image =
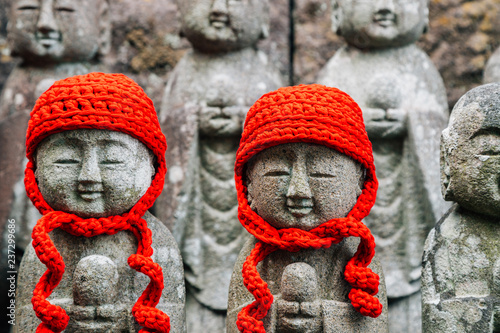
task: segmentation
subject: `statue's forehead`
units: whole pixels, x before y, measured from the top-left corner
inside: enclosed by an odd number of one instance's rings
[[[135,138],[125,133],[110,130],[88,129],[79,129],[75,130],[66,131],[53,134],[43,140],[41,145],[46,147],[65,146],[78,147],[78,144],[93,144],[97,143],[112,144],[117,144],[122,146],[125,148],[132,148],[136,146],[139,141]]]

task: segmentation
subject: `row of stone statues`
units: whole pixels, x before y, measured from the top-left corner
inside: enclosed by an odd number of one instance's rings
[[[167,155],[168,172],[163,191],[152,210],[172,231],[181,251],[187,284],[186,315],[187,331],[224,331],[230,276],[243,244],[250,238],[240,225],[237,215],[237,194],[233,177],[233,168],[245,117],[250,106],[262,95],[283,85],[282,78],[255,45],[268,33],[268,3],[264,1],[179,1],[184,34],[193,45],[193,51],[187,53],[170,76],[159,113],[160,124],[169,144]],[[427,1],[401,1],[385,0],[368,2],[340,0],[333,2],[333,28],[346,39],[347,45],[332,58],[318,76],[318,83],[339,88],[352,96],[362,109],[367,132],[371,141],[380,187],[372,213],[363,220],[376,237],[378,255],[384,270],[389,302],[390,332],[419,332],[421,320],[420,299],[420,270],[424,239],[448,207],[439,194],[439,137],[447,122],[448,113],[442,80],[427,56],[413,44],[427,27]],[[0,210],[2,222],[14,217],[18,225],[18,248],[27,248],[31,230],[40,216],[28,201],[23,188],[24,142],[29,113],[39,95],[59,79],[77,74],[107,70],[97,59],[109,49],[110,26],[107,17],[107,0],[91,1],[79,4],[42,0],[29,4],[20,2],[13,5],[9,33],[13,52],[23,58],[23,63],[13,71],[0,98],[0,137],[5,144],[0,148],[2,159],[9,161],[0,185],[6,197]],[[295,271],[286,271],[292,281],[297,273],[312,277],[310,267],[321,275],[317,267],[309,262]],[[489,63],[485,78],[495,82],[495,55]],[[89,261],[88,265],[105,260],[99,257]],[[324,267],[327,272],[342,271],[338,268]],[[282,274],[275,272],[268,275],[274,280]],[[445,318],[449,311],[440,309],[444,314],[433,314]],[[457,312],[452,315],[460,319],[464,314]],[[325,282],[319,279],[315,285],[323,286]],[[270,291],[280,290],[279,282]],[[97,254],[109,258],[111,252]]]

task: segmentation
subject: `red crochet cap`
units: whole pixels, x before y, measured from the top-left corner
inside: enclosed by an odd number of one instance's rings
[[[238,217],[243,226],[259,241],[244,263],[242,272],[245,286],[255,297],[256,301],[244,308],[238,315],[237,324],[241,332],[265,332],[261,319],[265,317],[273,300],[272,295],[256,269],[256,265],[269,254],[278,249],[296,252],[304,248],[326,248],[350,236],[360,237],[361,240],[356,253],[346,266],[344,277],[353,288],[349,294],[349,298],[357,311],[366,316],[377,317],[382,312],[382,305],[373,295],[378,293],[379,277],[367,267],[373,258],[375,245],[374,238],[367,227],[360,221],[369,214],[375,201],[378,184],[376,177],[371,143],[365,130],[362,113],[359,107],[349,95],[335,88],[315,84],[281,88],[264,95],[251,107],[247,115],[235,165],[235,179],[238,196]],[[335,149],[361,163],[366,169],[366,177],[362,192],[353,208],[345,218],[332,219],[309,231],[294,228],[276,229],[265,221],[250,208],[247,197],[247,189],[245,181],[245,166],[249,159],[268,147],[293,142],[303,142],[319,144]]]
[[[167,147],[165,138],[161,131],[157,116],[152,102],[141,88],[131,79],[121,74],[90,73],[58,81],[39,97],[31,113],[27,131],[26,154],[28,161],[25,173],[25,185],[28,196],[43,216],[37,223],[32,232],[33,246],[38,257],[48,268],[36,286],[33,294],[32,303],[37,316],[42,321],[36,332],[60,332],[66,328],[70,318],[62,308],[52,304],[46,300],[61,280],[65,266],[62,258],[47,234],[58,227],[72,235],[90,237],[103,234],[114,234],[125,229],[133,232],[138,240],[137,254],[130,255],[128,262],[132,268],[149,276],[151,282],[133,307],[132,312],[138,323],[148,328],[139,332],[170,332],[169,316],[154,307],[158,304],[163,288],[163,275],[161,267],[150,259],[153,252],[151,232],[142,216],[152,205],[163,189],[166,168],[164,155]],[[53,210],[43,198],[37,184],[34,172],[36,168],[34,157],[37,145],[45,138],[55,133],[77,129],[102,129],[122,132],[137,138],[156,154],[156,174],[146,193],[128,212],[118,216],[85,219],[69,213]]]

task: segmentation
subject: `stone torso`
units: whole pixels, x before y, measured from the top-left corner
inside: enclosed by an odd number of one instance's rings
[[[497,332],[500,328],[500,243],[497,238],[500,233],[500,226],[498,218],[489,218],[465,211],[456,204],[449,214],[445,216],[430,234],[425,246],[423,274],[423,294],[424,328],[426,332],[440,332],[457,330],[457,332]]]
[[[387,308],[384,279],[379,261],[375,257],[369,266],[374,272],[380,275],[380,289],[377,295],[384,307],[383,313],[376,319],[362,316],[353,309],[347,296],[351,288],[344,278],[343,274],[345,266],[356,250],[358,240],[349,238],[327,249],[308,249],[293,253],[279,250],[274,252],[258,264],[257,268],[262,278],[267,284],[274,297],[273,304],[267,315],[263,320],[267,333],[278,332],[368,332],[387,332]],[[238,333],[236,323],[237,315],[243,307],[254,301],[253,297],[244,286],[241,271],[244,261],[258,241],[254,239],[247,242],[243,248],[237,260],[231,281],[228,308],[227,333]],[[289,290],[282,290],[284,273],[299,262],[308,272],[308,279],[302,279],[301,285],[304,290],[293,288]],[[294,283],[293,271],[286,277]],[[300,279],[300,275],[296,273],[296,279]],[[308,295],[304,300],[303,293]]]
[[[65,272],[61,281],[48,300],[52,303],[61,306],[71,318],[68,326],[65,332],[102,332],[106,331],[119,332],[138,332],[139,328],[131,313],[131,308],[149,283],[148,277],[131,269],[127,263],[128,257],[137,251],[137,242],[133,234],[125,231],[112,235],[103,235],[90,238],[73,236],[57,228],[51,234],[51,238],[63,258],[66,265]],[[147,211],[144,218],[152,232],[154,253],[152,259],[163,267],[164,283],[163,293],[157,308],[169,314],[171,323],[171,332],[184,332],[184,286],[182,260],[174,239],[166,227]],[[32,246],[29,246],[23,260],[18,281],[17,307],[19,319],[16,326],[16,332],[34,332],[40,321],[36,317],[30,301],[33,289],[46,268],[37,258]]]

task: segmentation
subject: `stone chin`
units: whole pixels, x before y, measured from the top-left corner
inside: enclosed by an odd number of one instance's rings
[[[417,41],[423,33],[426,24],[422,24],[405,32],[401,32],[396,25],[383,26],[376,23],[374,23],[369,26],[359,30],[343,31],[341,33],[347,43],[361,49],[374,48],[378,48],[399,47],[411,44]]]

